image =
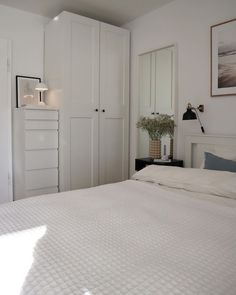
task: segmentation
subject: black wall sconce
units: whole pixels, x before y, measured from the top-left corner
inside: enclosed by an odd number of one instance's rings
[[[183,120],[193,120],[197,119],[199,121],[202,133],[205,133],[204,127],[202,125],[201,121],[199,117],[198,111],[200,112],[204,112],[204,105],[200,105],[196,108],[194,107],[189,103],[188,103],[186,111],[183,115]]]

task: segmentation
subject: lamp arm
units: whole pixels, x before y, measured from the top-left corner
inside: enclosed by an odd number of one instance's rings
[[[199,116],[197,109],[194,107],[191,108],[195,111],[198,121],[199,121],[202,133],[205,133],[205,131]]]

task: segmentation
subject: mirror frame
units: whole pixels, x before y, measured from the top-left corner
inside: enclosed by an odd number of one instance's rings
[[[140,78],[140,57],[143,55],[151,53],[168,48],[172,47],[173,48],[174,68],[173,72],[174,76],[173,86],[174,104],[174,120],[176,125],[175,129],[174,138],[174,158],[178,157],[177,156],[178,142],[178,134],[179,130],[178,125],[178,78],[178,47],[176,43],[174,43],[146,51],[141,53],[137,55],[138,61],[138,74],[137,72],[138,78],[138,82]],[[139,120],[140,104],[140,89],[138,89],[138,118]],[[136,148],[136,155],[138,155],[139,143],[139,138],[138,133],[137,131]]]

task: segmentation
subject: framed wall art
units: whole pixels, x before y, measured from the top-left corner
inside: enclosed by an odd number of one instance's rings
[[[36,77],[18,76],[17,74],[16,79],[16,108],[21,107],[29,105],[38,105],[38,104],[40,100],[40,92],[34,89],[39,82],[41,82],[41,78]]]
[[[215,25],[211,27],[211,96],[236,95],[236,19],[234,19],[229,21]]]

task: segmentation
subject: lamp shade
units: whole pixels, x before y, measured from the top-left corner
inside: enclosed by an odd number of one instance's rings
[[[35,90],[42,91],[47,91],[48,89],[47,85],[44,83],[41,82],[37,84],[35,88]]]
[[[186,112],[183,114],[183,120],[193,120],[197,119],[196,113],[192,111],[192,110],[191,108],[187,108]]]

